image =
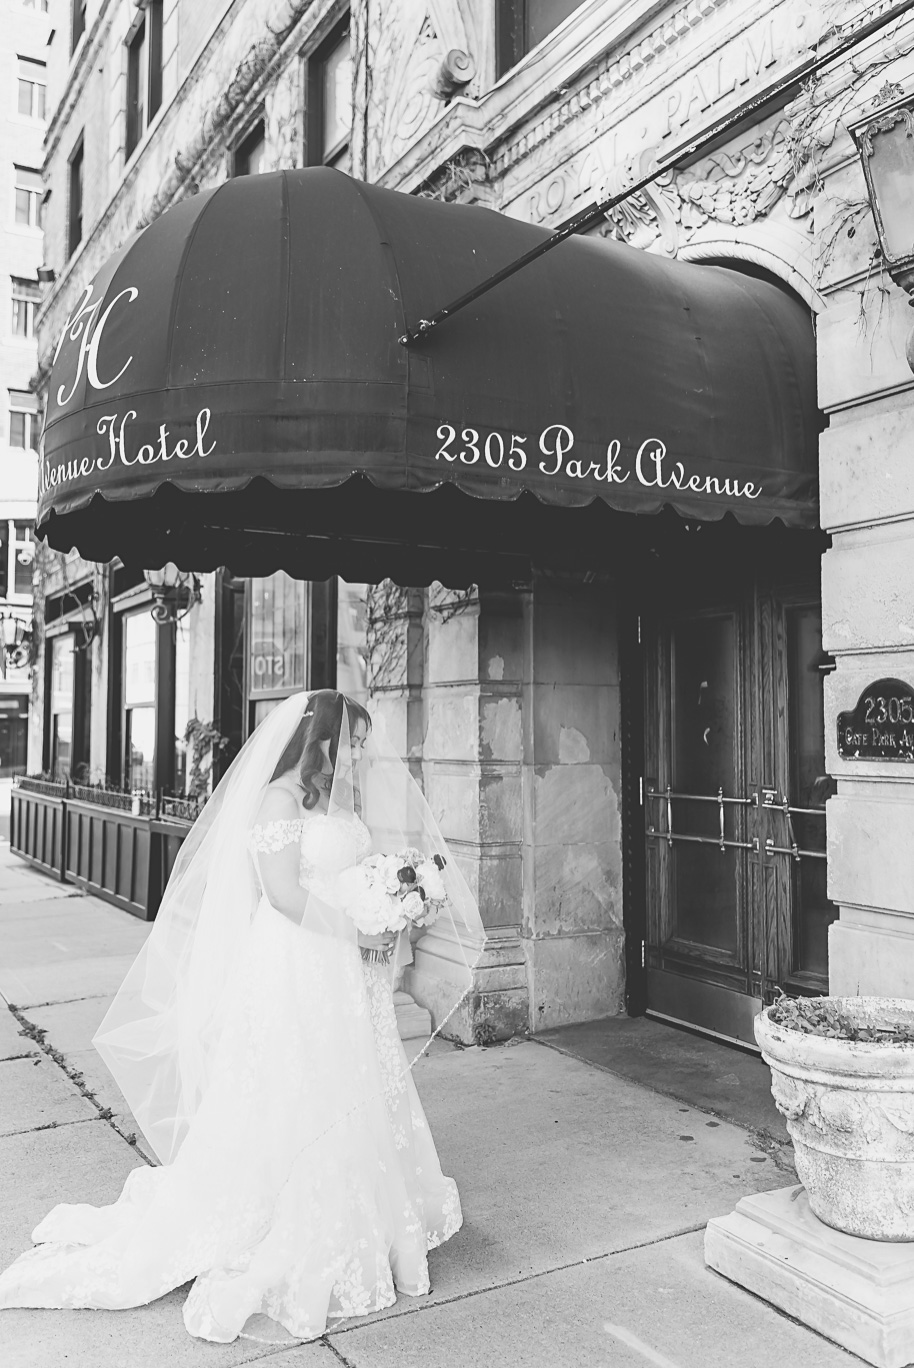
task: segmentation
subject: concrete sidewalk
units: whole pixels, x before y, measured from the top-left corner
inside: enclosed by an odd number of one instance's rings
[[[433,1292],[421,1301],[402,1298],[386,1313],[342,1327],[314,1345],[279,1347],[245,1339],[224,1347],[190,1339],[182,1324],[183,1288],[142,1309],[123,1311],[0,1311],[0,1363],[5,1368],[212,1368],[257,1362],[274,1368],[548,1368],[771,1368],[836,1368],[861,1362],[704,1269],[701,1238],[708,1218],[730,1212],[741,1195],[790,1183],[789,1156],[757,1133],[611,1073],[611,1058],[597,1066],[530,1040],[483,1050],[438,1045],[417,1067],[417,1079],[446,1171],[459,1182],[466,1219],[464,1230],[431,1257]],[[130,1168],[148,1161],[129,1112],[90,1045],[90,1036],[149,929],[123,912],[30,870],[0,841],[0,995],[0,1138],[0,1267],[29,1245],[31,1228],[59,1201],[114,1201]]]

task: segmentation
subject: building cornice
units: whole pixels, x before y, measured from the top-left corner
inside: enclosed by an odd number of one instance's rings
[[[591,112],[610,98],[619,99],[634,78],[647,71],[659,55],[673,53],[683,38],[721,9],[745,7],[744,0],[690,0],[679,7],[650,0],[631,0],[608,15],[606,0],[600,0],[575,13],[575,24],[566,31],[564,26],[477,101],[458,97],[439,120],[395,163],[379,178],[382,184],[413,190],[432,177],[440,165],[467,147],[477,148],[488,155],[499,177],[583,113]],[[624,47],[637,34],[637,41]]]

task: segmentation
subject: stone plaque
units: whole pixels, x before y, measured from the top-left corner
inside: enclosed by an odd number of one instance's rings
[[[885,678],[872,683],[863,690],[854,709],[839,713],[837,721],[838,754],[844,759],[891,760],[914,761],[914,687],[898,679]]]

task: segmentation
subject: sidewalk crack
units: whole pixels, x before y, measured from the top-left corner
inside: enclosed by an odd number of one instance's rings
[[[94,1117],[79,1117],[66,1121],[53,1121],[0,1134],[0,1142],[8,1138],[23,1135],[32,1134],[49,1130],[87,1123],[95,1123],[98,1118]]]
[[[341,1335],[361,1328],[361,1324],[376,1324],[383,1320],[398,1318],[403,1316],[420,1314],[492,1292],[518,1286],[585,1265],[600,1263],[612,1258],[704,1231],[707,1225],[707,1219],[697,1223],[648,1239],[581,1259],[577,1259],[517,1277],[492,1282],[484,1286],[431,1301],[419,1306],[396,1305],[388,1315],[382,1315],[371,1321],[360,1319],[333,1330],[332,1335]]]
[[[63,1053],[47,1041],[47,1030],[36,1025],[18,1007],[8,1003],[8,1009],[20,1024],[21,1034],[34,1041],[39,1048],[66,1076],[74,1085],[82,1096],[96,1109],[99,1119],[104,1121],[129,1145],[134,1148],[147,1165],[152,1163],[138,1145],[136,1133],[123,1131],[114,1119],[114,1114],[110,1108],[103,1106],[86,1082],[83,1074],[69,1063]]]

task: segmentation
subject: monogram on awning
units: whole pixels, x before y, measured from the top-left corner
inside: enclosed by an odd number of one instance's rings
[[[424,341],[403,345],[405,331],[548,236],[545,231],[489,210],[446,204],[361,183],[333,170],[319,168],[239,178],[176,205],[128,243],[88,285],[63,329],[51,374],[40,464],[39,532],[57,549],[77,547],[84,556],[205,570],[223,563],[240,575],[281,567],[306,578],[476,578],[504,558],[548,556],[589,565],[608,551],[621,514],[653,514],[667,506],[688,519],[816,527],[817,422],[814,343],[809,311],[783,288],[729,269],[669,261],[602,238],[572,238],[447,321]]]

